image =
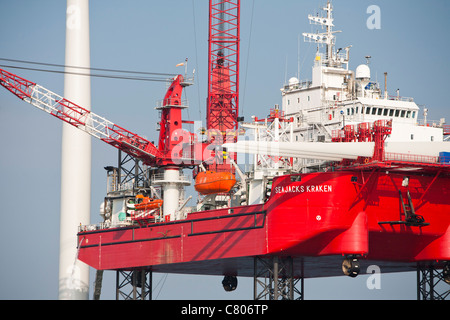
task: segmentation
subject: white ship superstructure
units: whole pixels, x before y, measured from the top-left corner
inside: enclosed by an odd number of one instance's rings
[[[379,83],[371,79],[371,71],[369,66],[370,56],[366,57],[367,63],[358,66],[355,71],[349,70],[349,51],[351,46],[341,49],[335,50],[335,33],[333,27],[332,5],[329,0],[324,10],[328,13],[325,18],[309,15],[310,21],[326,29],[326,33],[304,33],[305,40],[317,43],[318,47],[312,71],[312,81],[300,81],[296,78],[291,78],[282,90],[282,110],[286,117],[294,117],[294,141],[305,142],[318,142],[331,141],[336,131],[343,128],[347,125],[368,122],[373,122],[381,119],[392,120],[393,124],[393,131],[387,141],[443,141],[443,127],[446,119],[442,119],[437,123],[426,123],[425,119],[419,126],[418,116],[423,112],[426,120],[426,109],[421,110],[412,98],[400,97],[398,90],[394,96],[390,96],[387,91],[387,73],[385,73],[385,81],[384,92],[380,87]],[[324,45],[326,49],[325,53],[319,52],[319,47]]]

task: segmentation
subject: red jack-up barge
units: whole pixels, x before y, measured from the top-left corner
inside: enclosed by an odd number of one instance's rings
[[[239,129],[239,34],[240,0],[226,1],[210,0],[210,58],[207,129],[199,136],[183,129],[182,109],[186,108],[182,99],[183,90],[190,80],[180,75],[175,78],[158,108],[161,112],[159,146],[33,83],[0,69],[0,83],[13,94],[60,119],[77,127],[117,148],[137,162],[132,185],[128,188],[123,176],[124,166],[108,167],[108,177],[112,179],[102,210],[105,222],[98,226],[81,226],[78,236],[78,259],[98,270],[114,270],[145,278],[148,272],[212,275],[224,275],[224,290],[235,290],[237,283],[236,277],[255,277],[255,298],[293,299],[301,290],[295,288],[300,279],[344,274],[355,278],[364,266],[375,264],[384,272],[401,272],[432,267],[442,271],[442,279],[450,284],[450,167],[445,148],[439,157],[394,153],[386,149],[386,140],[393,132],[393,119],[384,119],[352,127],[348,126],[328,143],[322,142],[320,151],[302,145],[290,153],[284,151],[282,143],[277,155],[265,150],[274,163],[285,161],[291,166],[298,152],[307,157],[328,160],[321,170],[283,174],[267,178],[259,191],[258,201],[251,201],[252,183],[249,174],[239,171],[236,154],[226,151],[236,145]],[[188,207],[183,188],[191,183],[181,172],[187,168],[194,169],[197,190],[201,197],[195,207]],[[276,108],[264,122],[280,127],[294,121]],[[256,289],[260,276],[271,279],[260,292]]]

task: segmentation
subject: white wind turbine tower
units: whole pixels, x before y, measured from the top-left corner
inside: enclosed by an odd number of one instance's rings
[[[62,133],[62,158],[61,181],[60,244],[59,277],[59,300],[87,300],[89,295],[89,267],[83,263],[77,260],[77,233],[79,224],[88,225],[90,221],[91,173],[91,137],[87,134],[64,122]],[[64,97],[89,110],[91,105],[91,95],[89,69],[90,65],[89,7],[89,0],[67,0],[66,23],[66,45],[65,60],[66,70],[64,82]],[[70,74],[70,72],[79,74]],[[83,73],[87,75],[78,75]]]

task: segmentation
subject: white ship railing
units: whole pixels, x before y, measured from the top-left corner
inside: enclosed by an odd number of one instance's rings
[[[409,163],[429,163],[434,164],[439,162],[439,157],[435,156],[417,155],[408,154],[392,153],[387,153],[386,151],[384,159],[386,161],[406,162]]]
[[[395,96],[390,96],[389,95],[388,100],[400,101],[405,102],[414,102],[414,98],[409,97]]]
[[[428,120],[427,120],[422,119],[418,120],[418,125],[423,126],[431,127],[442,128],[447,126],[449,126],[442,122],[444,121]]]
[[[158,174],[152,175],[151,180],[154,184],[156,184],[167,181],[164,175],[164,173],[162,173]],[[181,173],[176,181],[179,182],[188,183],[192,182],[191,181],[189,177],[185,175],[181,175]]]
[[[157,101],[156,104],[156,109],[161,109],[167,106],[171,106],[170,107],[174,106],[182,108],[188,108],[189,106],[189,102],[187,99],[169,98],[170,99],[165,99]]]

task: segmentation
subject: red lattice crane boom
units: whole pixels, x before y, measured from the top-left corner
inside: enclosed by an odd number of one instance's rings
[[[181,111],[183,107],[181,103],[181,97],[185,79],[180,75],[174,79],[162,103],[159,107],[162,111],[161,127],[160,131],[159,148],[146,139],[121,127],[106,119],[66,99],[35,83],[4,70],[0,68],[0,84],[23,101],[27,102],[42,110],[113,146],[140,160],[145,164],[151,166],[163,166],[175,164],[182,166],[188,166],[195,163],[193,151],[196,140],[194,135],[182,129]],[[196,153],[201,157],[202,151]]]
[[[239,104],[239,68],[240,46],[240,0],[210,0],[209,29],[209,56],[207,114],[207,126],[208,130],[219,131],[225,142],[235,142],[226,140],[226,133],[236,132],[238,128]]]

